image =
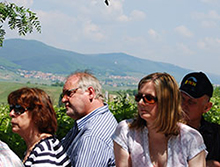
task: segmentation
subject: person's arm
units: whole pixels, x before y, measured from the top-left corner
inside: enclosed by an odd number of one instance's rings
[[[116,166],[119,167],[132,167],[131,160],[129,153],[126,151],[119,145],[115,142],[114,143],[114,150],[115,158]]]
[[[19,167],[23,167],[23,164],[17,155],[10,149],[8,145],[0,140],[0,151],[1,149],[0,154],[0,167],[5,167],[3,166],[11,167],[15,167],[13,166]]]
[[[206,167],[220,167],[220,162],[213,160],[210,160],[206,161]]]
[[[205,151],[201,151],[201,152],[191,159],[190,159],[188,163],[189,167],[199,167],[197,166],[202,167],[206,167],[206,160],[205,159],[206,155]]]

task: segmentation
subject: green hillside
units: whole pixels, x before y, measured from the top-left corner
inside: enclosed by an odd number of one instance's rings
[[[187,72],[188,70],[170,64],[158,62],[154,62],[146,59],[142,59],[122,53],[93,54],[82,54],[70,51],[55,48],[47,45],[38,41],[32,40],[12,39],[8,39],[10,40],[5,40],[3,48],[0,49],[0,66],[7,59],[8,63],[4,65],[9,68],[19,68],[27,70],[34,70],[38,71],[55,73],[60,74],[68,74],[73,71],[80,69],[89,69],[96,74],[105,76],[110,75],[120,75],[124,76],[130,73],[137,73],[140,75],[144,75],[156,71],[167,72],[172,74],[179,78]]]
[[[174,76],[178,82],[181,80],[184,75],[190,71],[189,69],[185,69],[171,64],[153,61],[147,59],[143,59],[122,53],[115,53],[83,54],[56,48],[35,40],[10,39],[4,41],[4,46],[0,50],[0,68],[2,67],[10,71],[14,71],[18,69],[26,70],[31,71],[41,71],[47,73],[59,74],[65,75],[69,74],[74,71],[79,70],[83,70],[88,69],[99,78],[106,80],[109,76],[113,75],[122,76],[131,76],[132,73],[134,77],[139,78],[150,73],[155,72],[166,72]],[[208,74],[211,80],[215,84],[220,84],[220,77],[212,74]]]
[[[35,87],[40,88],[47,92],[51,98],[53,104],[58,104],[59,98],[59,96],[62,91],[62,87],[48,86],[44,85],[30,84],[26,83],[21,83],[5,82],[0,82],[0,104],[5,103],[3,104],[7,104],[7,97],[9,93],[17,89],[24,87]]]

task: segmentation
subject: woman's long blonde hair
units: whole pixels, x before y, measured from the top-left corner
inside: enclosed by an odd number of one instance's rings
[[[156,72],[158,73],[153,73],[141,79],[138,85],[138,89],[139,91],[141,87],[148,82],[153,82],[155,87],[156,92],[158,101],[157,102],[158,114],[156,119],[155,120],[153,125],[155,129],[159,132],[164,134],[168,136],[173,135],[178,135],[179,133],[179,127],[177,123],[179,122],[183,122],[183,114],[181,106],[181,96],[178,85],[175,79],[170,75],[166,73],[160,73]],[[138,114],[137,118],[131,123],[130,128],[137,129],[142,129],[146,126],[147,122],[141,118],[139,114]]]

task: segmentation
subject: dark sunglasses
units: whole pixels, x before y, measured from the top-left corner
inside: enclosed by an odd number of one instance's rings
[[[10,113],[13,109],[15,111],[13,112],[17,115],[20,115],[24,113],[27,109],[28,108],[25,108],[20,105],[10,105]]]
[[[61,95],[62,99],[64,96],[71,97],[73,93],[77,93],[75,92],[80,88],[72,88],[74,89],[65,90]]]
[[[135,101],[138,102],[142,99],[143,99],[144,103],[147,104],[153,104],[157,102],[157,97],[155,97],[149,94],[138,94],[136,95],[135,96]]]

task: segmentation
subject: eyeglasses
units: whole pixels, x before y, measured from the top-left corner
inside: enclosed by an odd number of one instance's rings
[[[156,103],[158,99],[156,98],[158,97],[155,97],[149,94],[138,94],[136,95],[135,96],[135,101],[138,102],[142,99],[143,99],[144,103],[147,104],[152,104]]]
[[[76,93],[76,91],[80,88],[72,88],[74,89],[65,90],[61,95],[62,99],[64,96],[71,97],[72,95],[72,94]]]
[[[13,109],[15,111],[13,112],[17,115],[20,115],[24,113],[28,108],[25,108],[20,105],[16,105],[18,104],[14,105],[10,105],[10,113]]]

